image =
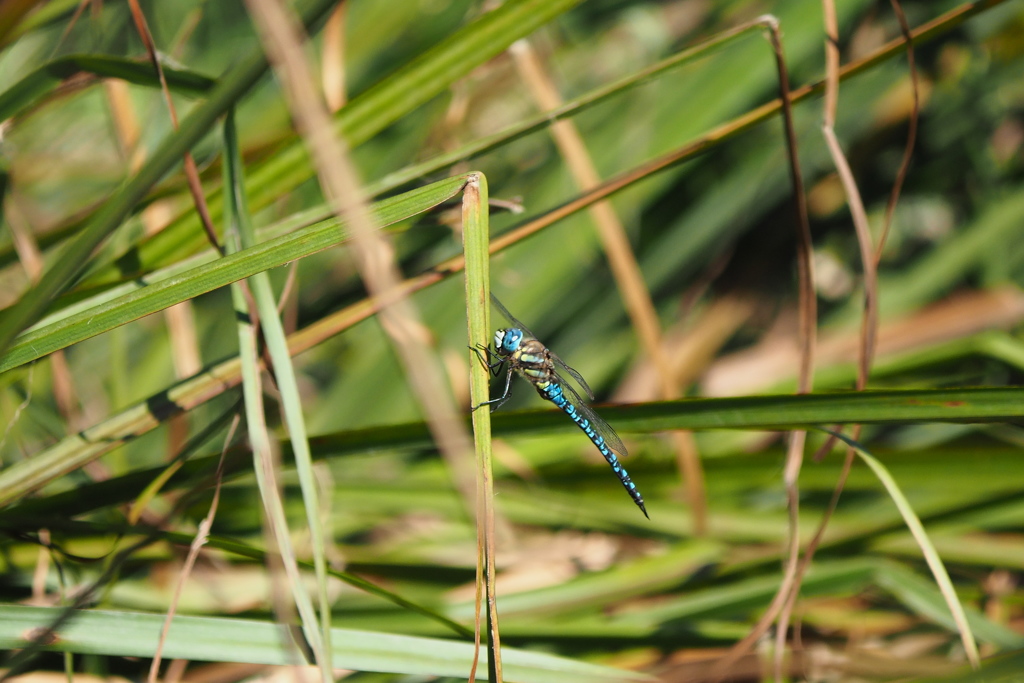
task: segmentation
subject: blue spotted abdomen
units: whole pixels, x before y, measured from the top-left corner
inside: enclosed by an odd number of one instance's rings
[[[643,498],[615,453],[608,447],[603,436],[597,433],[588,419],[579,414],[576,408],[565,396],[559,383],[551,381],[535,381],[534,383],[541,397],[552,402],[566,413],[584,432],[601,453],[634,501],[647,516]]]

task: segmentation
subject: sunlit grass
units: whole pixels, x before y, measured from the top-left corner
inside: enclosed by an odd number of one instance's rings
[[[790,396],[796,378],[794,235],[781,129],[766,105],[777,95],[769,47],[756,30],[616,95],[601,88],[769,10],[780,18],[794,89],[822,76],[821,8],[809,0],[785,0],[723,13],[689,2],[618,5],[518,0],[489,15],[478,4],[457,0],[382,9],[382,3],[352,2],[345,12],[350,104],[334,115],[368,189],[391,194],[372,213],[387,233],[422,327],[402,331],[430,349],[469,425],[471,372],[466,317],[478,342],[491,336],[484,301],[466,301],[489,287],[597,390],[600,414],[622,435],[632,455],[626,463],[652,517],[644,520],[586,437],[517,378],[512,401],[477,431],[483,454],[492,448],[498,608],[507,680],[535,681],[660,676],[698,680],[755,624],[780,586],[787,530],[782,429],[859,422],[878,471],[855,465],[793,611],[803,649],[792,675],[826,666],[835,678],[881,680],[954,671],[966,661],[950,610],[928,569],[941,559],[983,657],[1021,649],[1020,570],[1019,370],[1024,358],[1015,328],[1024,310],[1017,230],[1024,216],[1019,115],[1020,9],[1013,3],[952,20],[921,40],[917,59],[925,84],[920,136],[890,245],[880,263],[881,333],[871,393]],[[213,619],[182,621],[163,657],[282,664],[297,651],[265,626],[284,614],[269,596],[284,585],[274,571],[250,454],[255,424],[266,422],[268,456],[280,449],[281,518],[307,579],[322,562],[336,667],[438,676],[467,676],[478,550],[471,503],[457,485],[474,477],[439,458],[401,364],[359,278],[342,224],[331,217],[242,8],[187,2],[147,7],[184,119],[174,135],[124,6],[106,4],[98,17],[71,24],[71,5],[26,29],[0,55],[0,117],[13,116],[4,132],[5,231],[0,250],[6,307],[0,320],[0,409],[5,417],[0,492],[6,582],[0,647],[21,648],[20,637],[58,615],[15,604],[70,604],[75,589],[98,582],[81,605],[98,609],[62,633],[62,648],[109,657],[74,660],[75,671],[144,672],[129,656],[148,657],[186,546],[207,510],[220,443],[245,375],[250,430],[228,447],[223,493],[209,543],[185,587],[177,613]],[[796,108],[796,127],[811,203],[821,315],[818,387],[850,388],[862,300],[857,250],[820,133],[820,102],[810,93]],[[842,83],[837,126],[871,217],[880,217],[899,161],[909,112],[906,67],[894,49]],[[600,243],[583,208],[611,194],[665,332],[666,354],[692,399],[659,404],[658,378],[631,328]],[[606,185],[580,196],[548,136],[528,102],[504,48],[528,34],[566,102],[588,108],[573,118]],[[218,227],[221,220],[222,114],[237,106],[239,155],[228,168],[246,188],[257,244],[226,258],[214,258],[183,189],[179,155],[194,150]],[[861,0],[840,3],[841,48],[848,62],[878,53],[900,33],[884,9]],[[812,436],[799,484],[801,541],[808,543],[840,473],[841,452],[810,460],[825,437]],[[707,535],[696,539],[673,445],[661,432],[694,429],[706,480]],[[218,289],[254,276],[261,315],[281,320],[239,361],[236,325],[250,322]],[[79,83],[86,94],[53,94],[70,66],[133,82],[127,102],[97,83]],[[470,169],[483,172],[493,202],[488,228],[458,208]],[[763,648],[736,664],[751,680],[771,669]],[[935,551],[926,563],[904,520],[918,518]],[[912,27],[940,16],[930,3],[905,6]],[[302,3],[314,34],[333,2]],[[137,524],[129,524],[123,506],[143,496],[149,506]],[[156,312],[190,301],[189,326]],[[150,543],[111,568],[115,552],[151,534]],[[290,446],[296,425],[310,426],[309,453]],[[66,58],[39,72],[51,55],[112,56],[110,60]],[[473,246],[464,273],[462,229]],[[179,471],[165,468],[180,452],[189,455]],[[33,265],[33,242],[43,250],[42,272]],[[388,643],[392,634],[438,639]],[[271,356],[276,378],[259,369]],[[28,667],[60,667],[44,657]]]

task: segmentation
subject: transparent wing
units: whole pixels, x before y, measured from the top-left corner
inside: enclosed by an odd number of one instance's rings
[[[568,400],[576,409],[579,414],[589,421],[596,433],[603,437],[608,447],[618,455],[624,457],[628,455],[627,449],[613,428],[602,418],[594,412],[571,386],[556,372],[558,378],[564,394]]]
[[[492,292],[491,297],[492,303],[507,320],[513,324],[513,326],[521,330],[528,337],[534,339],[538,339],[522,322],[515,318]]]
[[[590,399],[594,399],[594,393],[580,373],[566,363],[552,351],[548,349],[552,359],[574,379],[585,392]],[[563,379],[562,386],[567,386]]]
[[[594,393],[580,373],[566,363],[556,354],[549,347],[548,350],[553,360],[572,377],[592,400],[594,397]],[[492,292],[491,297],[492,303],[507,320],[529,337],[534,339],[538,339],[522,322],[515,318]],[[563,385],[567,384],[563,380]]]

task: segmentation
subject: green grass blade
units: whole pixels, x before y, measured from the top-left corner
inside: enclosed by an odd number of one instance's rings
[[[474,158],[551,125],[555,121],[566,119],[604,102],[624,91],[646,83],[676,68],[680,67],[753,31],[764,30],[761,22],[739,26],[735,29],[723,32],[697,45],[689,47],[627,77],[597,88],[550,111],[544,112],[513,125],[495,134],[481,138],[449,153],[440,155],[421,163],[404,168],[384,176],[367,187],[367,192],[373,195],[395,188],[453,165],[458,162]]]
[[[626,406],[599,406],[600,413],[622,432],[651,433],[676,429],[735,429],[780,430],[844,422],[895,424],[909,421],[966,423],[1008,421],[1024,416],[1024,403],[1020,399],[1020,390],[1013,387],[980,389],[849,392],[795,396],[772,396],[717,399],[693,399]],[[147,401],[140,402],[98,424],[0,472],[0,507],[10,504],[13,500],[72,470],[161,423],[181,401],[194,401],[197,395],[206,400],[237,381],[237,359],[227,361],[208,372],[183,381]],[[422,421],[362,429],[313,438],[314,447],[329,447],[336,452],[357,452],[385,448],[428,448],[432,440]],[[496,413],[492,418],[494,436],[504,437],[575,429],[557,409]],[[164,406],[167,412],[155,415],[151,406]]]
[[[201,137],[210,131],[216,120],[248,92],[267,69],[266,57],[259,50],[255,51],[222,76],[206,101],[184,118],[178,131],[164,140],[142,167],[127,183],[125,187],[105,202],[83,229],[61,252],[38,282],[12,307],[0,317],[0,353],[5,353],[18,334],[36,321],[51,303],[86,267],[96,247],[117,228],[149,191],[183,156]],[[303,6],[303,20],[313,21],[334,5],[333,0],[312,0]]]
[[[135,534],[144,535],[154,533],[153,528],[145,525],[126,525],[79,521],[70,518],[75,514],[80,514],[81,510],[66,515],[55,512],[36,514],[20,507],[16,510],[0,515],[0,528],[14,532],[26,528],[47,528],[62,532],[71,537],[87,537]],[[403,609],[420,615],[436,623],[457,636],[467,638],[472,637],[472,631],[437,611],[380,586],[352,572],[359,571],[359,563],[353,563],[351,572],[328,568],[329,575],[366,593],[383,599]],[[223,551],[227,554],[266,564],[269,560],[267,551],[243,542],[214,535],[208,538],[204,547]],[[170,531],[160,531],[155,533],[155,538],[187,548],[194,540],[194,535]],[[109,503],[95,500],[91,510],[116,504],[113,500]],[[313,563],[300,560],[297,564],[304,569],[315,570]],[[60,503],[61,494],[57,494],[51,502]],[[249,458],[245,465],[250,472],[253,464]],[[201,482],[204,486],[209,482],[209,476]],[[30,508],[39,509],[38,505],[29,504]],[[147,472],[150,482],[153,475]]]
[[[79,73],[88,73],[100,78],[117,78],[127,82],[159,89],[161,85],[151,63],[131,60],[116,56],[83,54],[65,56],[47,63],[26,75],[0,95],[0,121],[23,114],[43,97],[52,92],[67,79]],[[164,64],[163,70],[169,89],[176,93],[188,95],[204,95],[216,85],[216,80],[198,73]]]
[[[477,407],[489,398],[489,373],[479,361],[474,350],[489,344],[490,337],[489,212],[487,179],[482,174],[472,174],[464,191],[463,202],[463,246],[465,261],[465,289],[468,331],[470,374],[470,403]],[[485,602],[488,680],[503,680],[503,674],[496,604],[495,569],[495,518],[490,409],[472,410],[472,421],[476,459],[476,472],[477,578],[485,584],[477,590],[478,600],[482,595]],[[473,616],[477,618],[479,605],[473,604]]]
[[[661,604],[640,612],[624,615],[621,620],[627,623],[645,624],[652,628],[672,620],[710,618],[720,619],[761,609],[769,604],[777,591],[782,574],[776,573],[770,576],[761,576],[705,588],[670,599]],[[801,595],[837,594],[860,590],[871,583],[875,563],[866,559],[814,563],[801,585]]]
[[[447,640],[332,628],[333,666],[337,668],[428,676],[464,677],[472,657],[472,644]],[[278,624],[238,619],[176,616],[164,649],[164,657],[193,660],[283,665],[294,664],[293,656],[285,644],[290,640],[286,628]],[[79,612],[60,632],[57,641],[45,649],[80,653],[138,657],[152,657],[163,619],[162,615],[115,611],[88,610]],[[648,676],[534,652],[505,648],[507,678],[522,683],[604,683],[653,680]],[[21,648],[26,645],[25,635],[44,627],[61,613],[62,609],[0,605],[0,647],[7,649]]]
[[[280,403],[291,440],[296,469],[300,481],[313,555],[320,614],[320,638],[310,641],[316,653],[324,654],[331,650],[330,633],[331,613],[327,582],[326,543],[317,483],[310,453],[298,384],[284,329],[268,274],[264,271],[251,276],[247,281],[259,315],[261,332],[273,365],[273,370],[280,396]],[[238,229],[241,244],[244,249],[256,247],[256,235],[252,225],[244,192],[244,174],[233,114],[229,113],[225,122],[225,186],[231,194],[228,204]],[[328,660],[321,658],[318,662],[321,666],[326,680],[331,680]],[[303,624],[306,632],[317,629],[315,622]],[[301,592],[305,596],[305,587],[301,585],[293,588],[293,593]]]
[[[580,610],[666,590],[683,583],[699,570],[721,559],[723,550],[719,544],[702,541],[690,541],[679,544],[666,553],[634,560],[604,572],[585,573],[571,580],[549,587],[515,593],[502,597],[500,602],[503,617],[519,614],[541,617],[545,614]],[[456,618],[469,619],[471,605],[464,605],[452,609],[449,613]]]
[[[997,422],[1014,420],[1024,415],[1021,389],[1014,387],[989,388],[839,392],[793,396],[758,396],[654,402],[636,405],[600,406],[600,414],[623,431],[653,432],[680,429],[756,429],[787,430],[800,427],[839,423],[899,424],[910,422]],[[509,414],[495,418],[495,431],[505,434],[524,429],[528,431],[557,426],[556,412],[537,412]]]
[[[0,373],[129,322],[226,285],[318,252],[342,242],[346,236],[342,225],[336,220],[327,220],[300,231],[248,247],[243,250],[152,283],[148,286],[132,288],[124,295],[59,319],[50,324],[27,332],[19,337],[0,361]],[[375,204],[374,210],[382,225],[389,225],[426,211],[457,194],[466,181],[462,176],[441,181]]]
[[[877,476],[901,514],[906,525],[918,544],[952,616],[962,640],[968,660],[975,667],[979,666],[980,658],[975,637],[948,573],[943,563],[915,511],[886,467],[856,442],[840,434],[827,430],[831,434],[839,438],[849,445]]]
[[[279,340],[283,334],[267,276],[261,272],[248,279],[246,287],[238,282],[231,284],[232,300],[236,316],[242,371],[247,430],[252,448],[254,469],[267,522],[271,530],[267,535],[275,541],[283,571],[271,579],[286,581],[300,619],[304,636],[316,664],[320,666],[326,681],[329,668],[329,636],[319,627],[316,613],[299,569],[283,503],[275,447],[266,422],[266,412],[263,401],[262,372],[252,306],[259,308],[260,330],[264,338],[275,337],[276,347],[280,348]],[[225,148],[224,185],[230,190],[226,204],[225,245],[228,253],[239,251],[252,237],[241,179],[241,161],[238,155],[233,116],[230,111],[224,125]],[[294,382],[289,356],[282,371],[285,383]],[[323,585],[322,561],[317,568],[318,585]],[[283,620],[288,619],[293,613],[290,608],[278,616]],[[303,440],[305,435],[300,416],[298,434]],[[262,319],[265,312],[270,318],[269,322]],[[255,290],[262,284],[260,295]],[[270,333],[263,332],[269,325]]]
[[[335,131],[354,149],[448,88],[475,68],[502,52],[514,41],[529,34],[577,4],[581,0],[510,0],[494,10],[487,12],[369,89],[355,97],[335,115]],[[247,181],[247,194],[253,209],[258,210],[313,176],[313,168],[301,141],[296,140],[272,157],[252,168]],[[143,263],[154,263],[162,259],[174,259],[186,256],[201,243],[196,239],[200,226],[193,214],[189,213],[181,217],[152,239],[138,248],[138,258]],[[219,191],[210,196],[209,202],[212,215],[216,218],[221,210],[222,196]],[[117,277],[116,273],[97,274],[100,280]]]
[[[886,562],[876,571],[876,580],[880,586],[890,592],[910,609],[928,619],[952,631],[958,631],[957,621],[951,616],[948,603],[942,593],[936,589],[934,582],[916,574],[909,569],[894,562]],[[1002,649],[1019,649],[1024,647],[1024,636],[1003,625],[991,621],[978,611],[965,609],[963,617],[970,626],[971,633],[983,642],[995,645]]]

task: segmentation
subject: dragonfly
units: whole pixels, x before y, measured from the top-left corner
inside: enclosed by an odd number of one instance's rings
[[[542,398],[553,403],[570,417],[598,449],[640,510],[649,518],[642,496],[618,458],[627,456],[626,448],[611,426],[591,409],[560,373],[563,372],[574,379],[592,401],[595,395],[582,376],[542,343],[492,294],[492,303],[513,326],[496,330],[493,341],[494,351],[483,345],[473,349],[487,369],[496,377],[505,369],[505,384],[502,396],[481,403],[472,410],[489,404],[493,413],[511,397],[511,377],[516,373],[530,382]]]

